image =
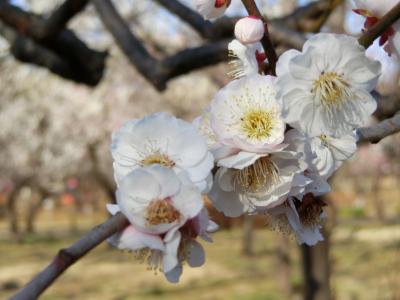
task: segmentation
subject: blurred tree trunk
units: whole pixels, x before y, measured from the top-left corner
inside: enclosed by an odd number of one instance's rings
[[[254,251],[253,250],[253,244],[254,226],[254,222],[253,217],[248,215],[244,215],[243,220],[243,228],[242,249],[242,253],[247,256],[249,256],[253,255]]]
[[[312,247],[302,244],[301,249],[303,264],[304,288],[304,300],[328,300],[332,299],[331,293],[330,280],[331,269],[330,258],[330,248],[331,242],[330,237],[333,229],[337,222],[337,211],[333,202],[327,197],[323,197],[323,200],[328,204],[327,209],[329,212],[329,222],[326,222],[321,232],[324,237],[324,241],[319,242],[314,246]]]
[[[374,206],[377,219],[382,222],[385,218],[384,205],[380,196],[380,188],[382,176],[383,175],[378,172],[375,177],[371,188],[371,192],[373,204]]]
[[[18,185],[16,185],[9,195],[7,201],[7,213],[8,215],[10,232],[15,235],[19,233],[18,218],[17,209],[16,204],[18,195],[21,187]]]
[[[304,300],[331,300],[330,285],[330,266],[329,253],[330,243],[329,236],[324,232],[325,240],[312,247],[305,245],[301,246],[303,262],[304,284]]]
[[[50,194],[48,191],[41,187],[36,187],[37,191],[38,191],[36,199],[33,199],[30,203],[27,214],[26,225],[26,232],[29,233],[34,233],[35,231],[35,223],[38,214],[45,198],[47,198]]]
[[[280,280],[279,280],[282,291],[290,298],[292,292],[291,279],[291,263],[290,250],[289,237],[286,235],[281,235],[277,238],[279,239],[278,244],[277,250],[278,262],[278,267]]]

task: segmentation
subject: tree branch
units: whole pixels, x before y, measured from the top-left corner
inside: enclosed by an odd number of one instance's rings
[[[70,19],[72,19],[75,15],[83,10],[86,6],[89,0],[67,0],[62,3],[59,7],[55,9],[48,19],[44,20],[44,28],[43,37],[46,38],[53,37],[62,31],[66,26]]]
[[[68,268],[87,253],[109,237],[115,233],[125,228],[129,223],[125,216],[120,213],[118,213],[102,224],[94,228],[85,235],[79,240],[69,247],[60,250],[51,263],[10,299],[12,300],[26,300],[37,299],[61,274]]]
[[[23,62],[30,63],[47,68],[50,71],[62,77],[78,82],[82,82],[90,84],[96,80],[86,73],[72,67],[69,61],[65,60],[60,56],[37,43],[33,40],[20,34],[10,27],[7,26],[0,22],[0,34],[7,40],[10,45],[10,50],[14,57]]]
[[[162,60],[155,59],[144,47],[140,39],[135,36],[115,8],[111,1],[107,0],[92,0],[103,22],[113,36],[117,44],[129,60],[148,81],[161,91],[166,88],[166,83],[172,78],[186,73],[192,70],[215,64],[228,59],[227,40],[223,40],[194,48],[186,49]]]
[[[8,1],[0,0],[0,20],[21,37],[20,41],[32,41],[36,45],[35,49],[46,49],[40,56],[44,58],[47,54],[51,54],[48,60],[52,60],[57,57],[69,66],[67,67],[62,67],[73,71],[63,72],[54,72],[54,69],[49,69],[60,76],[93,86],[97,84],[102,77],[107,53],[93,50],[87,47],[71,30],[65,29],[58,31],[56,24],[62,24],[67,21],[67,15],[71,17],[73,9],[69,9],[67,13],[60,13],[65,11],[60,8],[56,10],[55,16],[52,21],[57,30],[53,32],[55,36],[47,36],[47,24],[45,19],[38,15],[24,11],[16,6],[11,5]],[[26,56],[24,62],[28,62],[47,67],[49,64],[37,63],[38,60],[31,56]],[[70,76],[71,73],[79,75]],[[69,76],[62,76],[66,74]],[[64,3],[68,8],[68,5]],[[75,0],[70,3],[77,1]],[[20,59],[20,57],[15,58]]]
[[[359,143],[371,142],[372,143],[377,143],[384,138],[397,133],[400,132],[400,112],[399,112],[391,118],[389,118],[369,127],[361,128],[357,131],[359,138]]]
[[[363,47],[368,48],[374,41],[374,40],[380,36],[392,25],[400,18],[400,1],[398,4],[394,6],[391,10],[380,19],[376,24],[361,35],[358,41]]]

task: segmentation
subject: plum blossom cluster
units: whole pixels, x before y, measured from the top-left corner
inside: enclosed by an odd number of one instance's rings
[[[376,108],[376,102],[370,93],[375,86],[380,72],[380,63],[368,58],[356,39],[349,36],[323,33],[315,35],[306,42],[302,51],[290,50],[280,56],[277,66],[277,76],[261,75],[257,58],[257,44],[240,44],[241,52],[237,56],[243,69],[235,73],[235,79],[217,93],[206,112],[194,122],[207,138],[209,146],[219,168],[215,175],[215,182],[209,195],[215,207],[227,216],[236,217],[245,214],[268,214],[272,225],[279,230],[293,233],[300,243],[312,245],[323,239],[319,231],[325,203],[319,197],[331,191],[327,179],[356,151],[356,129],[367,121]],[[237,44],[236,39],[228,47]]]
[[[277,62],[276,76],[264,74],[266,56],[260,43],[264,35],[264,24],[262,20],[249,16],[238,21],[235,28],[235,38],[228,46],[233,62],[232,81],[216,93],[208,108],[191,124],[165,113],[159,113],[128,122],[113,134],[111,148],[115,178],[118,188],[116,193],[117,203],[108,205],[110,214],[123,213],[131,225],[109,239],[111,243],[121,249],[132,251],[139,260],[147,262],[150,269],[162,271],[170,282],[178,282],[184,262],[193,267],[202,266],[205,260],[204,250],[198,240],[212,241],[209,234],[218,228],[210,219],[203,203],[203,195],[207,194],[215,208],[229,218],[248,214],[266,214],[273,227],[284,232],[292,233],[300,243],[312,245],[323,239],[320,230],[325,204],[321,197],[332,189],[327,181],[340,166],[353,155],[357,148],[357,129],[364,124],[375,110],[377,105],[371,94],[381,73],[381,63],[366,56],[365,50],[355,38],[346,35],[322,33],[314,35],[304,45],[301,51],[290,50],[282,54]],[[197,0],[194,7],[206,18],[220,17],[231,2],[224,0]]]
[[[217,229],[217,225],[210,220],[203,201],[202,193],[210,189],[212,181],[211,170],[214,164],[213,156],[208,150],[206,141],[192,124],[185,122],[165,113],[157,113],[138,120],[132,120],[128,122],[113,134],[111,149],[114,162],[114,173],[118,188],[116,194],[117,204],[109,204],[107,208],[111,214],[123,213],[129,221],[130,225],[123,231],[116,234],[109,239],[110,243],[120,249],[133,252],[137,259],[148,264],[150,269],[163,272],[169,282],[178,282],[182,271],[183,262],[194,268],[204,264],[205,256],[203,248],[199,242],[198,238],[211,242],[209,234]]]
[[[234,80],[218,92],[207,109],[194,123],[206,138],[210,150],[214,155],[217,170],[209,196],[216,208],[230,218],[246,214],[268,214],[272,225],[281,231],[292,232],[300,243],[313,245],[324,238],[319,232],[321,221],[325,216],[323,209],[325,203],[319,197],[331,191],[327,179],[357,150],[356,130],[367,121],[376,108],[376,102],[370,93],[375,88],[381,72],[381,64],[367,56],[364,49],[355,38],[344,35],[322,33],[314,35],[304,45],[302,51],[290,50],[279,57],[275,76],[262,74],[266,57],[260,43],[264,33],[263,21],[250,16],[239,20],[235,27],[235,39],[228,46],[234,67],[231,74]],[[390,35],[382,37],[387,43]]]

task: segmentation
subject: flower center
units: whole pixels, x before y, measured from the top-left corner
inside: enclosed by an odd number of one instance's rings
[[[317,137],[320,139],[320,140],[323,146],[327,147],[328,148],[329,148],[329,144],[327,135],[323,134]]]
[[[146,210],[146,214],[145,218],[149,226],[156,225],[165,224],[169,224],[179,219],[181,215],[170,202],[169,198],[161,200],[153,200],[147,208]]]
[[[173,168],[175,166],[175,162],[169,159],[169,157],[164,154],[159,153],[158,151],[152,154],[151,154],[141,161],[142,166],[146,166],[154,164],[158,164],[165,167],[169,168]]]
[[[246,113],[241,119],[241,125],[242,129],[248,138],[259,140],[261,140],[271,135],[271,132],[275,124],[273,116],[269,111],[261,110],[252,110]]]
[[[345,81],[343,77],[335,72],[322,72],[319,78],[313,82],[313,87],[311,90],[312,93],[319,98],[322,104],[326,109],[330,109],[332,106],[336,107],[341,105],[348,99],[352,96],[349,84]]]
[[[233,184],[234,188],[246,192],[254,193],[269,190],[271,186],[279,182],[279,171],[277,167],[273,161],[271,161],[269,157],[262,157],[253,164],[241,170],[237,171],[233,178]]]

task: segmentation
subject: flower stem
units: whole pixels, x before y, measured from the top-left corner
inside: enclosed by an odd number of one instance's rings
[[[50,264],[33,278],[33,279],[11,298],[9,300],[25,300],[36,299],[70,266],[106,239],[115,233],[125,228],[129,224],[125,216],[120,213],[118,213],[102,224],[97,226],[90,231],[79,240],[69,247],[64,249],[61,249]]]
[[[261,42],[265,51],[269,64],[271,74],[276,76],[276,71],[277,55],[274,47],[271,40],[269,33],[267,21],[269,21],[264,17],[263,17],[258,8],[254,0],[242,0],[242,2],[246,9],[249,15],[255,16],[259,18],[263,21],[265,29],[265,32]]]
[[[361,45],[365,48],[367,48],[373,43],[375,39],[382,35],[386,30],[400,18],[400,2],[396,5],[387,13],[372,27],[362,34],[358,40],[360,44]]]

